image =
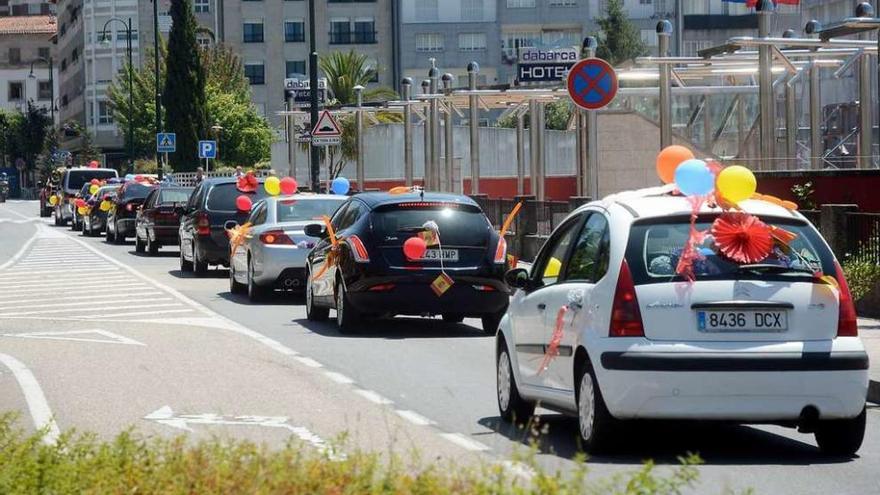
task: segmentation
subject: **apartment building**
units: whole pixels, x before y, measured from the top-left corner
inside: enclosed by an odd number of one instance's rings
[[[17,111],[26,111],[28,102],[51,111],[53,100],[53,85],[57,93],[58,76],[57,65],[50,75],[49,62],[52,58],[52,39],[56,30],[56,21],[53,15],[14,15],[0,14],[0,108]]]
[[[54,6],[47,0],[0,0],[0,16],[17,16],[40,15],[54,15]]]

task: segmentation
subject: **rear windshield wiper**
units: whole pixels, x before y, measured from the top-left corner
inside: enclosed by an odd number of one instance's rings
[[[813,275],[813,271],[809,269],[803,268],[790,267],[781,265],[769,264],[748,264],[744,265],[739,265],[737,268],[738,271],[747,271],[763,273],[799,273]]]

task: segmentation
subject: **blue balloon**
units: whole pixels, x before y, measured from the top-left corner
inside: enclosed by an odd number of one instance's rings
[[[715,189],[715,177],[704,160],[691,159],[682,163],[676,168],[675,175],[675,182],[681,192],[686,195],[691,196],[693,195],[702,196],[710,194]]]
[[[344,177],[336,177],[331,183],[330,189],[333,194],[340,195],[345,195],[349,192],[350,186],[349,180]]]

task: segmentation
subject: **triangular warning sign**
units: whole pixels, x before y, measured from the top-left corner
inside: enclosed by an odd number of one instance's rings
[[[317,122],[312,131],[312,136],[325,137],[337,137],[341,136],[341,132],[339,124],[328,110],[323,110]]]

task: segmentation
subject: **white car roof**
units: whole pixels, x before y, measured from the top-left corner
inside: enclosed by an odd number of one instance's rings
[[[267,201],[305,200],[327,199],[342,202],[348,199],[348,196],[344,196],[329,194],[323,194],[304,193],[300,194],[274,196],[269,196],[263,199]]]

